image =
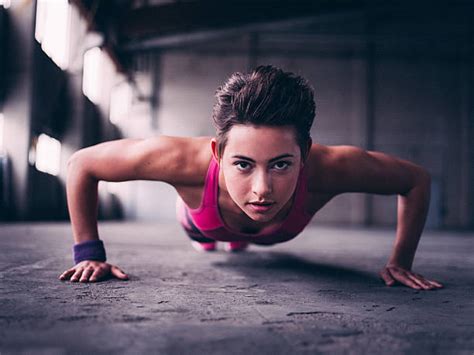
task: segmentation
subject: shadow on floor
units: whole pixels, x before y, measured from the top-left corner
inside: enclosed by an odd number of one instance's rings
[[[216,262],[212,264],[217,267],[233,268],[250,276],[256,276],[264,271],[266,277],[271,278],[275,277],[282,281],[288,280],[292,280],[309,277],[317,281],[368,284],[382,286],[382,282],[376,274],[327,264],[314,262],[292,254],[281,252],[260,252],[256,253],[250,252],[247,252],[236,255],[229,255],[228,259],[224,262]]]

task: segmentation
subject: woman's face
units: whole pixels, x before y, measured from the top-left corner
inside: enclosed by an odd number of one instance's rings
[[[234,125],[227,134],[227,143],[220,164],[220,168],[224,178],[226,188],[233,201],[253,220],[261,222],[270,221],[290,200],[295,190],[301,166],[301,152],[296,140],[294,128],[290,126],[280,127],[241,125]],[[216,155],[216,144],[215,139],[212,146],[215,157]]]

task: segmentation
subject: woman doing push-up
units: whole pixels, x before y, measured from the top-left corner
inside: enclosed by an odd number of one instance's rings
[[[97,225],[98,181],[152,180],[166,182],[175,188],[178,194],[176,208],[177,216],[195,248],[205,251],[215,250],[217,241],[225,242],[227,251],[243,251],[249,244],[268,245],[285,242],[296,237],[308,224],[313,216],[334,197],[342,193],[357,192],[389,195],[398,194],[398,223],[393,251],[379,275],[388,286],[399,283],[415,289],[434,289],[442,287],[440,283],[427,279],[411,270],[416,249],[424,226],[430,199],[430,175],[425,169],[410,162],[380,152],[368,151],[352,146],[327,146],[311,142],[310,130],[315,116],[315,104],[311,87],[303,78],[271,66],[260,66],[249,74],[235,73],[217,90],[213,116],[216,132],[216,137],[175,137],[165,136],[143,139],[123,139],[106,142],[82,149],[74,154],[68,162],[67,195],[74,240],[74,252],[75,266],[67,270],[60,276],[61,280],[88,282],[99,281],[111,276],[125,280],[129,277],[116,266],[107,263],[103,242],[99,238]]]

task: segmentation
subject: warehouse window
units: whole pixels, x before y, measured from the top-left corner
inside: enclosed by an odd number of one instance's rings
[[[129,114],[131,108],[133,97],[133,93],[131,85],[126,81],[119,84],[113,88],[111,92],[110,103],[110,121],[115,124],[116,124],[125,119],[126,119]]]
[[[69,47],[69,38],[70,18],[71,10],[67,0],[37,0],[35,38],[40,43],[43,50],[62,70],[66,69],[68,65]]]
[[[52,138],[45,134],[41,134],[34,142],[30,150],[30,154],[29,158],[30,164],[34,164],[37,170],[56,176],[59,174],[60,166],[61,147],[61,143],[56,139]]]
[[[11,5],[11,0],[0,0],[0,7],[5,7],[3,8],[8,9]]]
[[[85,52],[84,56],[83,79],[83,93],[94,103],[98,104],[100,100],[101,90],[101,82],[100,77],[102,61],[102,51],[99,47],[95,47]]]
[[[4,116],[1,112],[0,114],[0,155],[4,148],[4,145],[3,138],[4,136]]]

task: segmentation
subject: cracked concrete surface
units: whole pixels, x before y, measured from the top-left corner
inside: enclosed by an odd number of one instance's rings
[[[72,241],[70,225],[65,223],[12,224],[0,226],[0,354],[73,354],[78,353],[113,354],[320,354],[474,354],[474,312],[473,297],[474,279],[474,233],[424,231],[413,267],[417,272],[442,282],[446,288],[434,291],[419,291],[400,286],[388,288],[378,279],[377,273],[388,257],[395,234],[394,229],[373,229],[310,227],[292,241],[271,247],[252,245],[247,252],[232,254],[224,252],[222,242],[216,252],[197,253],[177,224],[108,223],[100,223],[100,233],[107,249],[108,261],[121,267],[130,277],[129,281],[109,280],[97,283],[72,283],[59,281],[57,276],[72,265]]]

